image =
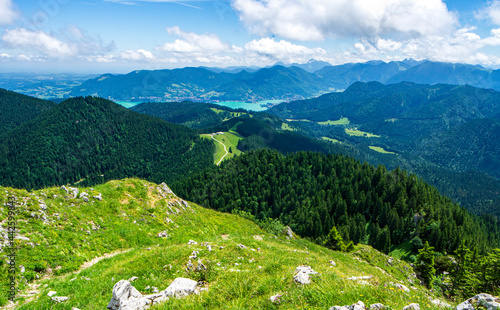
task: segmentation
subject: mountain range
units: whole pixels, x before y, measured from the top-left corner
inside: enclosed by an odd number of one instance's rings
[[[281,63],[271,67],[261,68],[250,67],[218,68],[188,68],[168,70],[139,70],[123,75],[106,74],[86,81],[70,90],[70,96],[81,96],[92,95],[120,101],[178,101],[187,100],[215,102],[220,101],[244,101],[251,102],[274,99],[287,101],[314,97],[328,92],[344,90],[354,83],[375,81],[386,84],[409,82],[434,85],[440,83],[462,85],[470,85],[481,88],[489,88],[500,90],[500,71],[487,69],[480,66],[426,61],[411,60],[386,62],[374,61],[363,63],[351,63],[333,66],[324,62],[314,61],[304,64],[293,64],[285,66]]]

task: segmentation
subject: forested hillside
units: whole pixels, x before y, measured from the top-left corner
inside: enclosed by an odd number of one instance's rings
[[[43,100],[19,94],[8,90],[0,89],[0,135],[1,135],[14,128],[17,126],[29,121],[56,105],[56,104],[50,101]]]
[[[38,118],[16,128],[5,135],[0,143],[0,185],[29,189],[70,183],[93,184],[108,180],[134,176],[154,181],[172,181],[206,167],[213,161],[214,146],[211,141],[199,138],[197,134],[185,127],[168,123],[160,119],[131,111],[105,99],[92,97],[67,99]]]
[[[279,104],[268,111],[283,118],[294,120],[309,131],[311,136],[333,139],[353,145],[370,156],[361,155],[356,158],[376,164],[383,164],[393,168],[400,166],[417,173],[442,191],[476,213],[487,212],[500,215],[500,205],[497,194],[500,189],[498,157],[500,153],[500,146],[497,142],[500,134],[498,124],[500,120],[500,92],[467,86],[445,85],[421,85],[409,83],[403,83],[388,85],[373,83],[356,83],[341,93],[331,93],[312,99]]]
[[[246,110],[236,110],[213,104],[186,101],[181,102],[152,102],[142,103],[132,107],[129,109],[137,112],[158,117],[166,121],[177,124],[181,124],[190,128],[197,128],[212,127],[218,125],[224,121],[238,115],[246,113]]]
[[[489,221],[473,216],[417,177],[399,169],[389,172],[382,166],[376,167],[339,155],[324,155],[317,153],[297,153],[286,156],[270,150],[262,150],[241,156],[218,167],[213,167],[173,184],[180,196],[214,209],[229,212],[239,210],[250,212],[260,219],[277,218],[301,235],[321,243],[335,225],[345,241],[365,242],[388,254],[392,246],[417,238],[428,242],[441,253],[453,253],[463,240],[467,246],[476,248],[482,252],[499,245],[500,231],[497,221]]]

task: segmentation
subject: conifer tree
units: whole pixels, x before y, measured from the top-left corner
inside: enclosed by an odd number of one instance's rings
[[[324,242],[324,246],[336,251],[342,251],[346,248],[345,247],[342,237],[335,226],[333,226]]]
[[[432,280],[435,274],[434,261],[435,252],[434,251],[434,247],[431,247],[427,241],[426,241],[423,248],[418,250],[418,256],[416,266],[417,270],[421,273],[421,277],[424,281],[425,285],[429,288],[432,288]]]

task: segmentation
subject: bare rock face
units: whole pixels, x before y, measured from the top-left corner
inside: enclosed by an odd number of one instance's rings
[[[197,293],[197,282],[193,280],[184,278],[177,278],[163,291],[154,294],[146,295],[142,295],[128,280],[121,280],[114,285],[112,297],[106,309],[115,310],[140,310],[149,309],[150,306],[160,303],[171,297],[181,298],[193,293]]]
[[[480,306],[483,306],[480,308],[486,308],[486,310],[496,310],[500,309],[500,298],[487,294],[483,293],[470,298],[457,306],[456,310],[469,310],[479,309]]]
[[[286,228],[285,234],[286,232],[287,237],[290,239],[294,239],[293,233],[292,229],[288,226]]]
[[[157,189],[160,193],[161,196],[165,198],[168,194],[170,194],[175,195],[172,190],[168,187],[166,183],[162,182],[157,188]]]

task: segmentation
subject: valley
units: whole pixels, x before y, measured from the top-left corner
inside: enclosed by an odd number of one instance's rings
[[[400,309],[414,302],[425,308],[453,307],[480,292],[498,295],[500,282],[498,275],[500,238],[500,167],[500,91],[459,84],[452,76],[487,74],[472,66],[455,66],[448,72],[448,64],[406,61],[389,63],[374,62],[333,66],[323,63],[313,68],[280,65],[263,68],[226,70],[206,68],[188,68],[169,70],[137,70],[125,75],[108,74],[59,84],[65,93],[52,101],[0,89],[0,215],[9,218],[8,208],[15,197],[17,236],[9,247],[7,220],[0,227],[2,252],[0,281],[7,288],[9,264],[16,263],[16,303],[8,301],[8,290],[0,290],[0,305],[12,309],[101,309],[121,298],[142,304],[149,298],[162,300],[151,309],[255,308],[260,309],[329,309],[334,306],[372,305],[380,302],[389,309]],[[167,286],[183,278],[196,286],[196,293],[182,298],[167,298]],[[451,84],[440,84],[439,78],[423,85],[407,81],[406,71],[429,77],[440,67]],[[9,248],[16,252],[15,262],[6,255]],[[121,289],[130,293],[127,298],[118,296]],[[296,280],[307,275],[308,285]]]

